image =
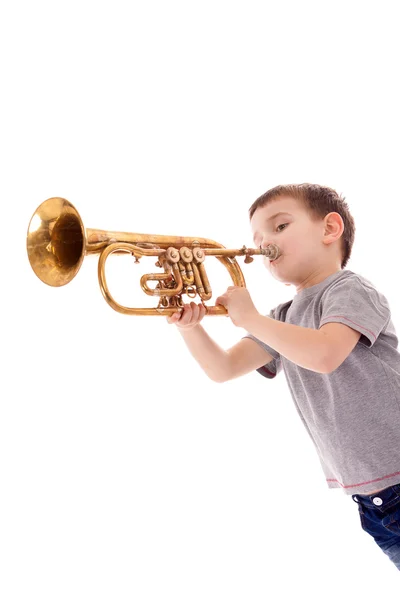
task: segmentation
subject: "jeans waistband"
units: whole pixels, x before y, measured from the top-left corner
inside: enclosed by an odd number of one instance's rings
[[[395,484],[395,485],[388,487],[375,494],[369,495],[362,495],[356,494],[352,495],[352,499],[357,503],[361,504],[366,507],[380,510],[388,508],[392,504],[400,499],[400,484]],[[379,503],[377,499],[380,499]],[[373,501],[375,498],[375,502]]]

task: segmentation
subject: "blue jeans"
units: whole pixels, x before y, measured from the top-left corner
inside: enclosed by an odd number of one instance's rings
[[[372,536],[377,544],[395,565],[400,571],[400,484],[396,484],[372,495],[352,495],[352,499],[358,504],[359,513],[362,529],[367,533]]]

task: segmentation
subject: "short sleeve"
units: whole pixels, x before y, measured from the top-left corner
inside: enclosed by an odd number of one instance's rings
[[[368,347],[372,347],[380,333],[386,329],[391,317],[389,305],[384,295],[379,292],[373,285],[366,280],[361,280],[358,276],[354,275],[338,281],[328,288],[322,298],[322,311],[319,327],[331,322],[343,323],[362,334],[359,341]]]
[[[242,339],[247,338],[254,340],[257,343],[266,351],[273,356],[273,360],[272,360],[256,370],[258,372],[265,377],[272,379],[280,372],[282,367],[281,362],[281,356],[277,351],[260,340],[253,335],[249,333],[242,337]],[[268,316],[275,319],[276,309],[272,309]]]

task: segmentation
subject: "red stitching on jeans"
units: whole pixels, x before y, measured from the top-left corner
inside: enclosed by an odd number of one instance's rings
[[[376,340],[376,337],[374,333],[370,330],[364,327],[342,315],[332,315],[329,317],[324,317],[324,318],[321,323],[320,321],[320,326],[321,328],[321,324],[328,319],[333,318],[341,318],[346,320],[354,324],[368,332],[372,334],[375,340]]]
[[[346,488],[355,487],[365,485],[372,483],[378,482],[395,476],[400,475],[400,471],[389,475],[384,476],[384,477],[360,483],[349,485],[344,485],[336,479],[326,479],[326,481],[330,482],[334,482],[338,483],[341,487]]]

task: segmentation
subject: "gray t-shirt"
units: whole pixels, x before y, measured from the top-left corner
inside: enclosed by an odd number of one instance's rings
[[[244,336],[254,340],[275,358],[257,371],[265,377],[272,378],[283,369],[298,413],[316,448],[329,488],[342,488],[345,494],[364,494],[400,483],[400,354],[397,349],[398,340],[392,320],[388,300],[367,279],[349,270],[342,270],[331,275],[318,284],[302,290],[291,300],[276,307],[268,316],[277,320],[309,328],[318,329],[323,325],[330,322],[342,323],[360,332],[361,336],[354,349],[339,367],[329,374],[322,374],[299,366],[281,355],[274,349],[250,334]]]

